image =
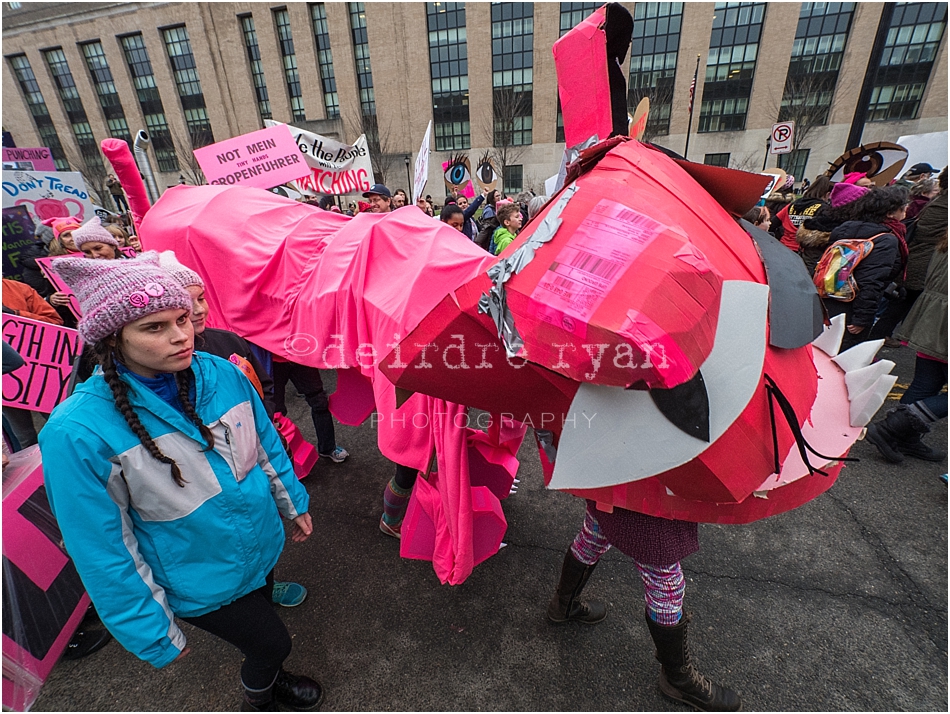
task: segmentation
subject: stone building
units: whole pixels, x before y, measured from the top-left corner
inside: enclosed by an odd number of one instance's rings
[[[349,142],[362,133],[378,136],[379,166],[392,189],[408,185],[408,169],[430,120],[434,128],[427,194],[442,196],[442,163],[461,152],[475,166],[491,145],[504,154],[506,190],[542,189],[544,179],[556,172],[564,148],[551,47],[557,38],[584,18],[599,3],[439,3],[101,2],[33,3],[3,2],[3,128],[18,146],[50,146],[61,169],[99,161],[97,142],[109,136],[130,140],[140,128],[152,135],[151,159],[160,189],[190,178],[194,164],[190,149],[261,128],[268,117]],[[690,86],[699,60],[688,158],[755,171],[776,162],[798,177],[813,177],[849,145],[947,129],[946,3],[667,3],[627,2],[635,21],[633,45],[622,67],[628,77],[631,110],[643,95],[651,98],[650,139],[682,154],[686,142]],[[766,154],[771,125],[779,119],[796,119],[800,135],[796,151],[778,158]]]

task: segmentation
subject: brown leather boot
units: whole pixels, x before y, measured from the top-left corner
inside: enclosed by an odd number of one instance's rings
[[[607,613],[606,606],[599,601],[581,602],[577,600],[596,565],[587,565],[576,559],[570,549],[565,556],[559,583],[547,611],[548,618],[553,622],[558,623],[569,621],[575,621],[587,624],[596,624],[605,619]]]
[[[662,667],[658,682],[661,693],[671,700],[690,705],[699,711],[711,712],[726,711],[739,711],[741,707],[741,700],[737,692],[712,682],[697,670],[690,657],[687,639],[687,628],[690,617],[685,613],[678,624],[671,626],[661,625],[651,619],[646,612],[646,619],[650,633],[656,646],[656,657],[660,662]]]

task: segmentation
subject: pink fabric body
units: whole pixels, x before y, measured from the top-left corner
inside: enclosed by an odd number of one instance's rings
[[[485,271],[496,260],[452,228],[410,206],[388,214],[359,214],[352,218],[304,205],[259,189],[237,187],[179,186],[168,189],[142,222],[142,238],[151,249],[174,250],[179,260],[199,273],[205,281],[213,326],[229,329],[282,358],[321,369],[356,368],[372,382],[378,416],[378,442],[381,453],[394,462],[425,471],[434,448],[439,458],[439,489],[449,522],[438,534],[433,563],[441,580],[454,584],[462,582],[472,570],[471,499],[465,450],[464,420],[445,419],[464,407],[416,393],[397,410],[395,388],[376,366],[447,294]],[[445,378],[445,369],[432,372]]]

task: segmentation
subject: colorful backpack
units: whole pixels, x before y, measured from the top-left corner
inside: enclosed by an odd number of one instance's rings
[[[853,301],[858,294],[858,286],[853,277],[853,272],[857,266],[872,250],[874,246],[873,240],[884,233],[880,233],[869,239],[846,239],[837,241],[827,248],[815,269],[813,280],[820,296],[848,302]]]

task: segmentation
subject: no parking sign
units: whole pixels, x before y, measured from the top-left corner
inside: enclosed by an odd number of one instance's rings
[[[785,154],[792,152],[792,143],[794,135],[795,121],[787,121],[774,124],[771,131],[770,154]]]

